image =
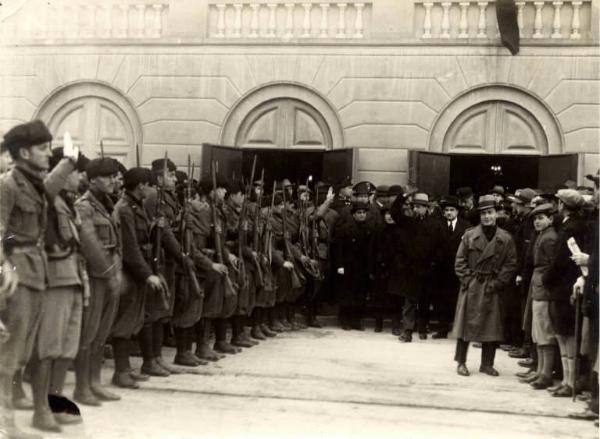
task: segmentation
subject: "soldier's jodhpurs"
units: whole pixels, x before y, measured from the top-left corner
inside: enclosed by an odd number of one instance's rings
[[[495,342],[482,342],[481,362],[481,366],[493,366],[495,358],[497,343]],[[462,339],[457,339],[457,343],[456,347],[455,358],[454,358],[457,363],[462,364],[466,363],[469,342]]]

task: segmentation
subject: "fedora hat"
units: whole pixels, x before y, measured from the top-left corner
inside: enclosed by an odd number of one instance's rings
[[[428,206],[430,201],[427,193],[419,192],[417,192],[412,195],[412,204]]]

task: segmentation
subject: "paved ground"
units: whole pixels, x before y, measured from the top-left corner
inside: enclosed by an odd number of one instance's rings
[[[581,410],[584,403],[549,396],[546,391],[535,391],[517,381],[514,375],[520,368],[503,352],[498,353],[496,365],[502,376],[493,378],[478,373],[480,349],[471,349],[468,365],[472,373],[470,377],[457,377],[453,362],[454,343],[450,340],[431,340],[402,344],[392,335],[324,328],[284,334],[255,347],[200,369],[198,375],[174,375],[164,379],[154,378],[140,390],[122,391],[123,401],[105,404],[100,408],[82,408],[85,421],[83,425],[67,428],[62,435],[47,435],[48,438],[190,439],[195,438],[437,438],[511,438],[596,438],[599,432],[591,422],[566,419],[567,412]],[[30,424],[30,413],[22,412],[18,417],[20,425]],[[109,380],[112,364],[109,360],[105,369],[105,380]]]

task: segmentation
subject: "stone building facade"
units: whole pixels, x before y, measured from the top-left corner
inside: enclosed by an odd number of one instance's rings
[[[166,148],[175,162],[183,166],[189,153],[197,163],[202,162],[202,143],[229,145],[234,147],[318,151],[354,148],[352,171],[354,180],[370,180],[377,184],[424,182],[430,173],[452,176],[435,165],[465,155],[530,158],[569,154],[570,176],[579,181],[599,167],[600,105],[599,0],[517,1],[522,41],[520,54],[513,56],[499,44],[494,1],[387,0],[353,1],[242,0],[231,2],[216,0],[5,0],[0,7],[0,134],[16,123],[38,117],[46,121],[57,136],[68,129],[89,156],[98,155],[101,140],[106,152],[134,165],[135,145],[139,143],[143,164],[162,156]],[[554,162],[532,164],[547,173]]]

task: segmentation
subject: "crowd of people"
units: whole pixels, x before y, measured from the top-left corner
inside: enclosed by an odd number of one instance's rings
[[[153,161],[150,169],[138,166],[128,169],[111,157],[85,158],[65,135],[62,148],[52,148],[52,134],[40,120],[16,126],[5,134],[1,149],[9,154],[14,164],[0,178],[0,391],[2,419],[9,438],[29,437],[15,425],[14,409],[33,409],[33,426],[42,431],[60,432],[64,425],[80,423],[82,417],[68,410],[63,388],[69,368],[75,369],[74,401],[92,407],[121,398],[100,379],[106,352],[114,358],[113,386],[136,390],[142,381],[193,370],[288,331],[320,326],[317,316],[320,302],[336,298],[341,328],[362,331],[364,318],[373,313],[376,332],[383,332],[385,318],[392,317],[392,332],[404,343],[411,342],[414,333],[424,340],[435,324],[434,338],[456,337],[457,373],[469,376],[466,361],[469,342],[482,343],[481,372],[495,376],[494,357],[499,344],[531,369],[520,378],[537,389],[551,388],[553,396],[570,396],[584,388],[591,389],[590,410],[580,416],[597,418],[598,268],[597,198],[598,176],[590,176],[595,188],[564,188],[552,194],[526,188],[507,195],[501,186],[477,198],[468,187],[433,201],[431,194],[398,186],[378,186],[365,182],[333,188],[323,183],[294,186],[287,178],[268,187],[256,169],[243,181],[224,180],[213,163],[210,174],[195,179],[193,164],[183,173],[167,157]],[[163,356],[163,347],[170,338],[177,351],[172,363]],[[23,374],[31,383],[33,402],[23,392]],[[129,357],[140,354],[142,367],[134,370]],[[576,319],[575,309],[582,303],[583,319]],[[564,380],[555,387],[553,378],[561,372]]]

